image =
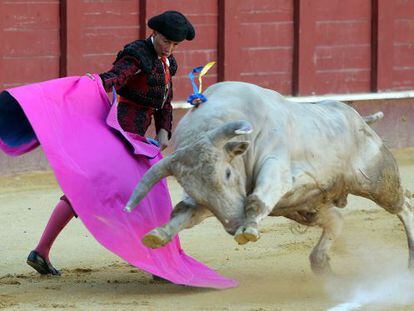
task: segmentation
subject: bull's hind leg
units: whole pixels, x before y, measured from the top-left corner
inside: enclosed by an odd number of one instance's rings
[[[409,252],[409,261],[408,265],[410,270],[414,270],[414,201],[414,196],[407,190],[404,195],[404,203],[401,211],[397,215],[403,224],[404,226],[407,237]]]
[[[320,212],[316,221],[317,225],[322,228],[322,234],[318,242],[312,251],[309,257],[311,265],[312,271],[318,274],[329,273],[331,272],[331,268],[329,263],[330,257],[329,259],[328,253],[333,243],[340,234],[342,230],[343,226],[343,220],[342,216],[339,211],[334,208],[329,208]]]
[[[304,225],[313,226],[318,226],[322,228],[322,234],[318,242],[313,249],[309,257],[312,271],[317,274],[327,274],[331,272],[331,268],[329,262],[330,259],[328,253],[332,245],[341,232],[343,225],[343,218],[339,211],[335,208],[326,206],[316,213],[299,212],[285,216],[296,221]]]
[[[408,244],[409,252],[409,257],[408,266],[410,270],[414,270],[414,202],[412,194],[411,195],[407,190],[401,197],[400,203],[396,203],[393,205],[389,205],[388,202],[384,202],[381,197],[379,201],[377,198],[374,201],[379,205],[392,214],[396,214],[404,226]]]
[[[189,228],[199,223],[203,220],[212,215],[209,211],[203,207],[196,205],[189,197],[176,205],[171,215],[170,221],[166,224],[160,227],[154,229],[146,234],[142,239],[144,245],[150,248],[158,248],[163,246],[170,242],[173,238],[179,232],[184,229]]]
[[[381,152],[377,159],[371,167],[366,168],[363,172],[364,177],[360,177],[359,189],[353,193],[370,199],[389,212],[398,216],[404,226],[407,238],[409,250],[409,268],[414,270],[414,200],[412,195],[407,191],[404,192],[401,186],[398,168],[395,160],[391,153],[386,147],[382,147]]]

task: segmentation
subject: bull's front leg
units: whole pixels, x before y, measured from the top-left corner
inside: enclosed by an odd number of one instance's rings
[[[213,215],[205,208],[195,203],[191,198],[187,197],[187,198],[179,202],[174,208],[172,212],[170,221],[164,225],[154,229],[146,234],[142,239],[144,245],[150,248],[158,248],[163,246],[170,242],[176,234],[178,234],[182,229],[190,228],[204,220],[204,219]]]
[[[268,156],[261,166],[255,182],[255,187],[252,193],[246,198],[245,207],[246,219],[244,225],[238,228],[235,234],[235,240],[240,244],[245,244],[250,241],[255,242],[261,237],[258,228],[258,223],[263,219],[270,214],[274,207],[284,194],[292,188],[292,180],[289,162],[286,154]]]

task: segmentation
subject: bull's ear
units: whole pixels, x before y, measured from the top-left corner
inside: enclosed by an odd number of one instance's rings
[[[245,153],[248,148],[250,144],[249,142],[245,141],[243,142],[229,142],[225,144],[224,149],[227,153],[229,155],[230,159],[234,158],[236,156],[243,155],[241,154]]]

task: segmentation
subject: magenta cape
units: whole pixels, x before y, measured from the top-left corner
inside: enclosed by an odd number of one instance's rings
[[[31,125],[36,136],[30,141],[18,146],[9,146],[4,141],[0,141],[0,148],[10,155],[18,155],[30,151],[40,143],[62,189],[70,200],[76,213],[97,241],[109,250],[133,265],[148,272],[169,280],[174,283],[202,287],[227,288],[236,286],[236,282],[220,275],[203,264],[186,255],[181,248],[178,237],[162,248],[153,250],[146,247],[141,243],[141,237],[150,230],[169,221],[172,205],[165,179],[158,183],[131,214],[122,211],[141,176],[155,163],[162,158],[157,147],[143,141],[127,138],[133,142],[133,147],[120,138],[118,133],[111,126],[120,129],[116,119],[115,107],[111,105],[97,75],[94,81],[85,76],[57,79],[7,90],[19,103]]]

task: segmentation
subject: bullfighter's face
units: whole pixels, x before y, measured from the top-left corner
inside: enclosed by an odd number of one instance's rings
[[[154,47],[156,52],[159,57],[169,57],[173,52],[178,45],[180,43],[175,41],[170,40],[160,33],[156,31],[154,31],[153,35],[152,35],[154,40],[153,41]]]

